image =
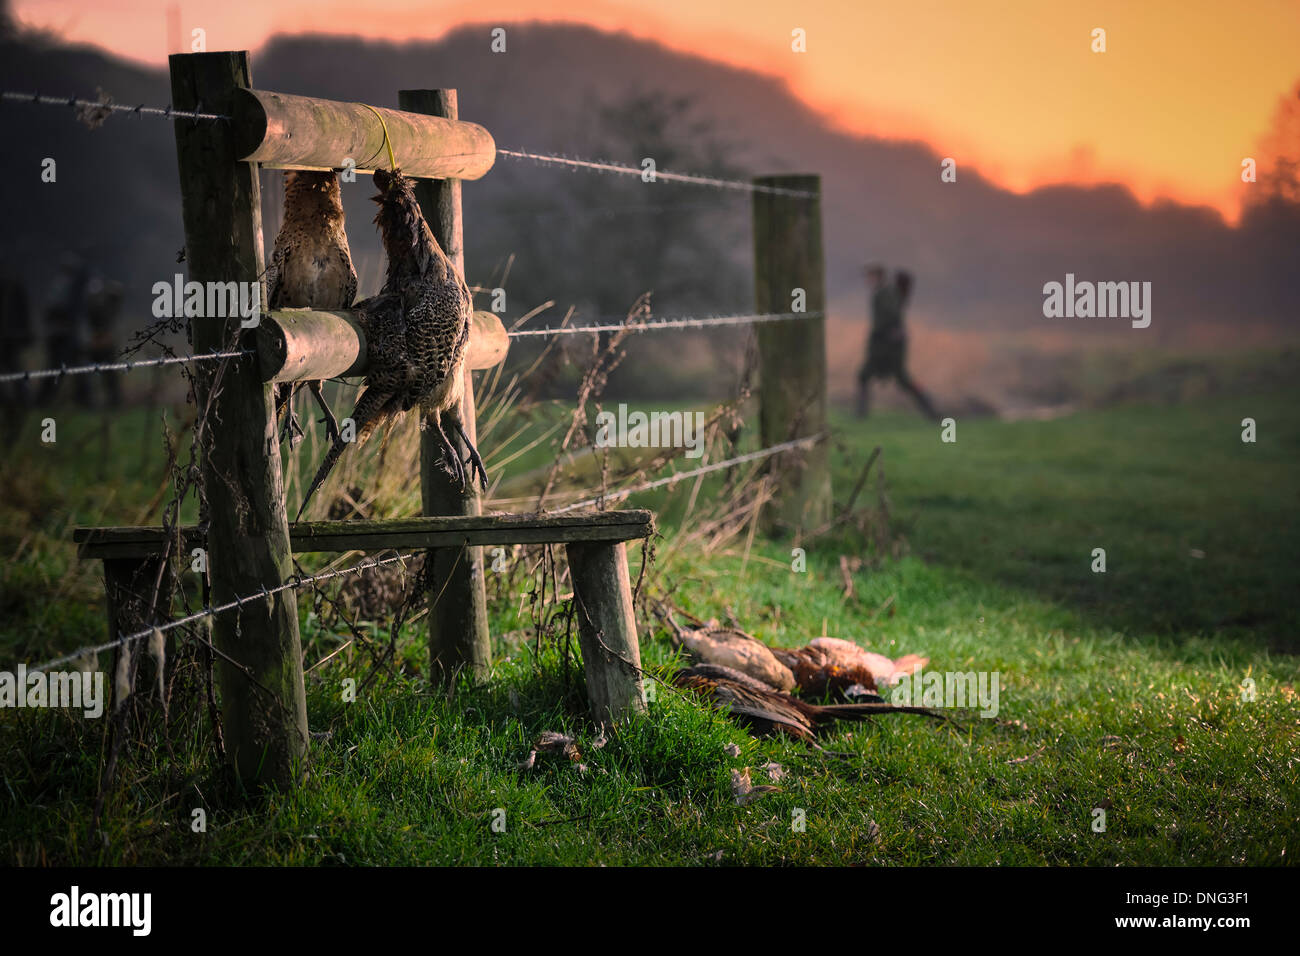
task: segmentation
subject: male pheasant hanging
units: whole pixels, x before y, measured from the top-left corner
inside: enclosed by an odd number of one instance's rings
[[[345,227],[345,219],[338,176],[332,171],[287,171],[285,175],[283,224],[277,235],[267,273],[268,301],[270,309],[307,308],[326,310],[347,309],[352,305],[357,289],[357,274],[352,262]],[[276,418],[282,421],[281,437],[295,442],[301,439],[302,431],[293,412],[292,399],[298,383],[282,383],[276,390]],[[309,381],[308,385],[324,413],[327,437],[333,443],[339,436],[337,422],[324,397],[321,381]]]
[[[365,441],[381,424],[419,405],[422,427],[434,428],[442,446],[444,467],[467,490],[476,476],[486,489],[488,479],[480,456],[459,419],[464,385],[464,363],[472,316],[472,299],[466,282],[437,243],[422,214],[414,193],[414,184],[397,170],[379,170],[374,173],[379,211],[375,217],[388,260],[386,280],[379,294],[356,305],[367,340],[367,371],[365,387],[352,414],[358,445]],[[342,435],[334,440],[301,505],[298,517],[346,448]],[[465,444],[469,457],[463,462],[443,426],[447,425]]]

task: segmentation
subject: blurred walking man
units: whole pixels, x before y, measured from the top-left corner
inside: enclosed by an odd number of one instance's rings
[[[911,273],[899,270],[893,283],[887,283],[885,269],[877,264],[866,269],[871,311],[871,326],[866,360],[858,374],[857,413],[860,418],[868,414],[870,381],[874,378],[893,378],[916,402],[926,416],[937,421],[938,415],[929,399],[910,377],[906,369],[906,333],[904,327],[904,311],[909,299],[913,283]]]

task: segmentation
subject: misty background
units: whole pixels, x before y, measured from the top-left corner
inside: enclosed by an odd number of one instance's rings
[[[485,125],[500,146],[639,165],[648,156],[661,169],[743,179],[759,174],[811,172],[822,175],[832,396],[848,396],[868,330],[862,264],[876,261],[916,273],[911,352],[912,373],[948,407],[997,408],[1058,401],[1042,383],[1063,359],[1085,348],[1219,348],[1293,341],[1300,304],[1300,203],[1291,183],[1259,183],[1237,226],[1228,225],[1213,209],[1165,202],[1143,207],[1123,186],[1053,186],[1017,196],[959,164],[956,184],[940,181],[940,156],[925,144],[846,135],[790,93],[781,80],[668,50],[653,43],[580,26],[508,25],[508,53],[492,54],[487,25],[461,28],[438,42],[391,44],[322,36],[279,37],[251,56],[255,87],[396,108],[399,88],[458,88],[461,118]],[[750,198],[745,193],[551,168],[501,157],[484,179],[464,184],[466,275],[470,285],[507,290],[506,325],[546,302],[556,303],[529,323],[553,326],[573,308],[575,324],[622,318],[640,294],[650,291],[655,317],[738,313],[753,310]],[[0,105],[8,135],[0,159],[0,270],[25,279],[39,320],[62,255],[75,251],[99,274],[126,286],[119,339],[151,322],[152,284],[185,269],[176,258],[184,243],[172,125],[163,120],[115,115],[93,131],[64,109],[7,102]],[[54,95],[110,95],[116,103],[164,105],[170,100],[167,74],[17,29],[6,18],[0,38],[0,88]],[[744,350],[745,335],[728,331],[639,338],[611,381],[612,395],[688,397],[717,395],[731,387]],[[1042,285],[1071,272],[1080,279],[1152,282],[1153,321],[1142,331],[1119,319],[1043,319]],[[362,295],[378,288],[383,264],[373,223],[372,184],[364,174],[342,188]],[[1280,104],[1273,148],[1300,154],[1300,106]],[[262,172],[266,251],[279,225],[280,172]],[[40,182],[44,158],[57,159],[57,184]],[[511,360],[523,360],[534,345],[515,345]],[[26,364],[44,365],[34,348]]]

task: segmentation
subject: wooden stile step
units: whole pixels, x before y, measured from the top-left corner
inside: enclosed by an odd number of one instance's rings
[[[592,542],[620,542],[647,537],[654,532],[653,512],[641,509],[563,514],[516,514],[364,520],[300,522],[289,526],[291,548],[295,553],[419,549],[481,545]],[[82,558],[145,558],[160,552],[164,533],[161,527],[79,527],[72,532]],[[194,525],[181,528],[183,555],[205,544],[205,534]]]

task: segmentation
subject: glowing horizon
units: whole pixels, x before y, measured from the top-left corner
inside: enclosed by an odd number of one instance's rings
[[[553,7],[537,0],[506,0],[496,3],[371,0],[358,18],[356,5],[344,0],[233,0],[209,7],[158,0],[15,0],[15,15],[23,23],[149,66],[162,66],[169,49],[168,9],[172,6],[187,49],[191,29],[204,28],[209,49],[260,49],[274,36],[310,33],[395,42],[432,41],[465,26],[482,25],[487,56],[490,26],[529,22],[584,25],[660,43],[669,49],[782,78],[793,94],[838,130],[851,134],[922,143],[1002,188],[1019,193],[1054,184],[1119,183],[1146,204],[1161,199],[1212,207],[1231,222],[1237,219],[1246,188],[1240,181],[1241,160],[1256,153],[1280,100],[1300,77],[1300,3],[1260,0],[1244,14],[1226,4],[1188,0],[1151,0],[1134,9],[1123,0],[1066,0],[1048,5],[1018,0],[980,7],[962,0],[921,0],[879,12],[846,0],[814,6],[725,0],[708,6],[665,0],[652,15],[628,0],[575,0]],[[1091,52],[1091,30],[1106,29],[1107,52]],[[806,30],[807,53],[791,51],[791,30]]]

